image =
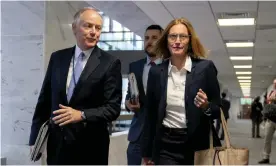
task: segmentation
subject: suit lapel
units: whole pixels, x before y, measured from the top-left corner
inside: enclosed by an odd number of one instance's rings
[[[188,94],[188,91],[189,87],[193,81],[193,79],[195,71],[196,62],[191,56],[192,64],[191,72],[187,71],[186,77],[185,90],[185,94]]]
[[[60,80],[60,84],[61,94],[62,100],[65,101],[66,104],[68,104],[67,98],[66,95],[66,87],[68,74],[71,61],[72,58],[74,54],[75,50],[75,46],[74,46],[66,52],[64,54],[60,59],[60,71],[57,80]]]
[[[101,52],[100,54],[100,50],[96,45],[92,52],[85,66],[77,83],[74,89],[73,95],[72,96],[70,102],[76,97],[79,91],[82,86],[82,85],[86,80],[93,72],[97,67],[100,63],[99,56],[100,58]]]
[[[138,81],[137,83],[139,87],[139,91],[141,92],[141,97],[144,98],[145,94],[143,83],[143,75],[144,67],[146,63],[146,58],[142,60],[141,63],[140,62],[137,70],[138,78],[137,82]]]
[[[165,60],[167,61],[164,61],[164,63],[162,63],[161,70],[160,80],[161,90],[161,102],[159,103],[162,103],[162,105],[163,103],[162,108],[166,108],[167,104],[167,91],[168,75],[168,70],[169,60]]]

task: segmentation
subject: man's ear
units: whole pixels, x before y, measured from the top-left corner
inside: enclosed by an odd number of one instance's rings
[[[75,36],[76,32],[76,23],[72,23],[72,30]]]

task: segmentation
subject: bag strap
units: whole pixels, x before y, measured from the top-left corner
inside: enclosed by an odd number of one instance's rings
[[[231,146],[229,132],[227,126],[227,125],[224,114],[221,108],[220,109],[221,121],[224,134],[225,138],[225,143],[227,148],[230,148]],[[212,124],[210,121],[210,133],[209,131],[210,136],[209,134],[210,140],[210,149],[213,149],[214,148],[213,141],[213,133],[212,128]]]
[[[210,142],[210,149],[213,149],[214,148],[213,143],[213,134],[212,127],[212,123],[210,120],[210,130],[209,134]]]
[[[231,147],[230,138],[230,137],[227,125],[224,114],[221,108],[220,109],[221,115],[221,119],[222,125],[224,132],[223,130],[225,137],[225,143],[227,148],[230,148]]]

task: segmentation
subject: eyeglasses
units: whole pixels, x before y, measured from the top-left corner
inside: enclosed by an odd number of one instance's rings
[[[181,34],[168,34],[168,39],[171,41],[176,41],[179,36],[180,41],[184,41],[184,40],[189,38],[191,35]]]

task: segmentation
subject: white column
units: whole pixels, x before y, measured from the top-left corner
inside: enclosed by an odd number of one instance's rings
[[[7,158],[7,164],[15,165],[30,164],[38,164],[29,161],[29,152],[30,152],[28,144],[30,132],[31,121],[44,75],[43,66],[43,48],[44,26],[44,2],[40,1],[34,1],[30,2],[24,1],[1,1],[1,22],[2,30],[1,39],[2,43],[1,54],[1,69],[2,67],[1,76],[1,102],[1,135],[1,156]]]

